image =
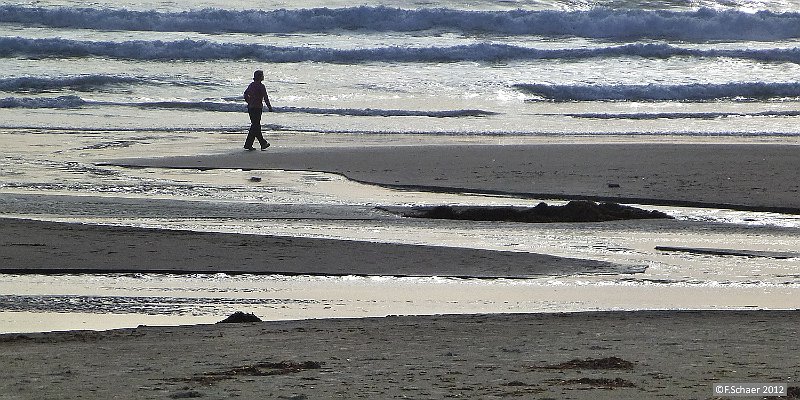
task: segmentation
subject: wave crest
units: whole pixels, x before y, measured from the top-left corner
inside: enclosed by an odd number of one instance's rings
[[[540,49],[505,44],[483,43],[445,47],[426,47],[410,48],[396,46],[360,49],[343,49],[271,46],[267,45],[222,43],[188,39],[170,42],[160,41],[130,41],[120,42],[67,40],[59,38],[35,39],[15,37],[0,37],[0,57],[22,56],[31,57],[103,57],[144,60],[190,60],[247,59],[278,63],[303,62],[348,63],[379,62],[436,62],[533,60],[544,59],[581,59],[601,57],[636,57],[665,58],[677,56],[742,58],[761,61],[800,62],[800,48],[751,50],[691,49],[665,44],[647,44],[637,43],[625,45],[595,48],[559,49]]]
[[[268,33],[324,32],[341,30],[388,31],[406,32],[428,30],[491,33],[509,35],[571,36],[626,40],[648,38],[693,41],[724,40],[776,40],[800,37],[800,13],[779,13],[763,11],[754,14],[730,10],[662,11],[598,8],[586,11],[542,11],[522,10],[500,11],[472,11],[440,8],[409,10],[382,6],[376,7],[323,8],[264,11],[241,11],[210,9],[179,12],[138,11],[83,8],[47,8],[4,5],[0,7],[0,22],[30,24],[53,27],[114,30],[169,31]]]
[[[796,98],[800,97],[800,83],[781,83],[745,82],[743,83],[710,84],[668,85],[606,85],[598,86],[576,85],[518,84],[511,87],[527,94],[555,101],[703,101],[723,99],[755,99]]]
[[[67,96],[61,96],[53,98],[27,98],[9,97],[0,99],[0,109],[7,108],[76,108],[81,107],[87,104],[87,102],[78,96],[69,95]]]

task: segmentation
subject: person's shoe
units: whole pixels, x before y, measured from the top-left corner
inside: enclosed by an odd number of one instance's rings
[[[244,149],[250,151],[255,150],[253,147],[244,147]]]
[[[267,149],[269,146],[270,148],[270,144],[271,143],[267,142],[265,144],[261,146],[261,150],[263,151]]]

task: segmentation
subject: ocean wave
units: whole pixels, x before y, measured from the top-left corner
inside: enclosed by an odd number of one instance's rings
[[[151,102],[121,102],[87,101],[78,96],[61,96],[53,98],[24,98],[12,97],[0,99],[0,108],[27,108],[31,109],[44,108],[76,108],[88,106],[129,106],[150,109],[176,109],[221,112],[246,112],[246,106],[244,102],[238,103],[206,101],[173,101]],[[416,110],[394,109],[377,109],[296,107],[273,107],[274,111],[280,113],[301,113],[323,115],[356,116],[401,117],[409,116],[418,117],[450,118],[469,117],[483,117],[497,114],[491,111],[479,110]]]
[[[800,63],[800,48],[776,49],[745,49],[737,50],[715,49],[691,49],[665,44],[648,44],[642,43],[596,48],[542,49],[495,43],[482,43],[445,47],[403,47],[395,46],[360,49],[342,49],[299,47],[286,47],[252,44],[219,43],[202,40],[160,41],[128,41],[120,42],[98,41],[80,41],[57,38],[37,39],[14,37],[0,37],[0,57],[24,56],[29,57],[105,57],[144,60],[190,60],[247,59],[278,63],[305,62],[350,63],[379,62],[457,62],[461,61],[490,62],[518,60],[559,59],[582,59],[604,57],[634,57],[665,58],[682,56],[701,57],[722,57],[748,59],[767,62],[789,62]]]
[[[61,89],[70,89],[80,91],[86,91],[95,90],[104,86],[124,84],[134,84],[147,82],[147,80],[140,78],[123,76],[101,75],[82,75],[80,76],[54,77],[30,77],[0,78],[0,91],[13,92],[44,92],[53,91]]]
[[[24,98],[14,97],[0,98],[0,109],[11,108],[25,108],[29,109],[48,108],[76,108],[81,107],[87,104],[87,102],[78,96],[71,95],[67,96],[61,96],[53,98]]]
[[[0,7],[0,22],[28,24],[39,26],[109,30],[167,31],[272,33],[321,32],[344,30],[409,32],[427,30],[439,30],[510,35],[573,36],[609,39],[625,39],[653,38],[692,41],[725,40],[776,40],[800,37],[800,13],[777,13],[769,11],[750,13],[731,10],[663,11],[599,8],[582,11],[545,10],[473,11],[439,8],[406,9],[367,6],[343,8],[284,9],[271,11],[206,9],[180,12],[168,12],[81,8],[47,8],[4,5]]]
[[[513,88],[527,94],[555,101],[705,101],[721,99],[755,99],[760,100],[782,98],[800,98],[800,83],[779,83],[745,82],[743,83],[710,84],[666,85],[602,85],[598,86],[578,85],[520,84],[511,85]]]

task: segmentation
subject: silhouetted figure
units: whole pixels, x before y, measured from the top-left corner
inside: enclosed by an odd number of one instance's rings
[[[252,146],[255,139],[258,139],[262,151],[271,145],[263,138],[261,128],[261,118],[263,111],[263,104],[266,104],[269,111],[272,113],[273,109],[270,103],[266,89],[263,83],[264,77],[263,71],[255,70],[253,81],[244,92],[244,99],[246,100],[251,124],[247,138],[243,147],[248,150],[255,150]]]

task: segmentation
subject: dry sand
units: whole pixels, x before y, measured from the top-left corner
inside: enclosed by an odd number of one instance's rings
[[[272,147],[266,152],[234,153],[215,155],[126,160],[110,162],[116,165],[147,167],[218,169],[218,168],[308,170],[338,173],[357,181],[396,187],[429,190],[508,194],[541,198],[612,200],[632,203],[698,206],[800,213],[800,146],[787,144],[625,143],[579,144],[457,145],[431,145],[297,148]]]
[[[361,398],[376,399],[399,398],[426,399],[460,398],[475,399],[506,398],[554,399],[713,399],[712,383],[790,383],[794,388],[800,379],[799,311],[705,311],[701,312],[608,312],[600,313],[400,317],[204,325],[192,327],[147,327],[100,332],[78,332],[0,335],[0,399],[97,399],[242,398],[290,399]],[[575,360],[606,360],[576,367],[567,363]]]

